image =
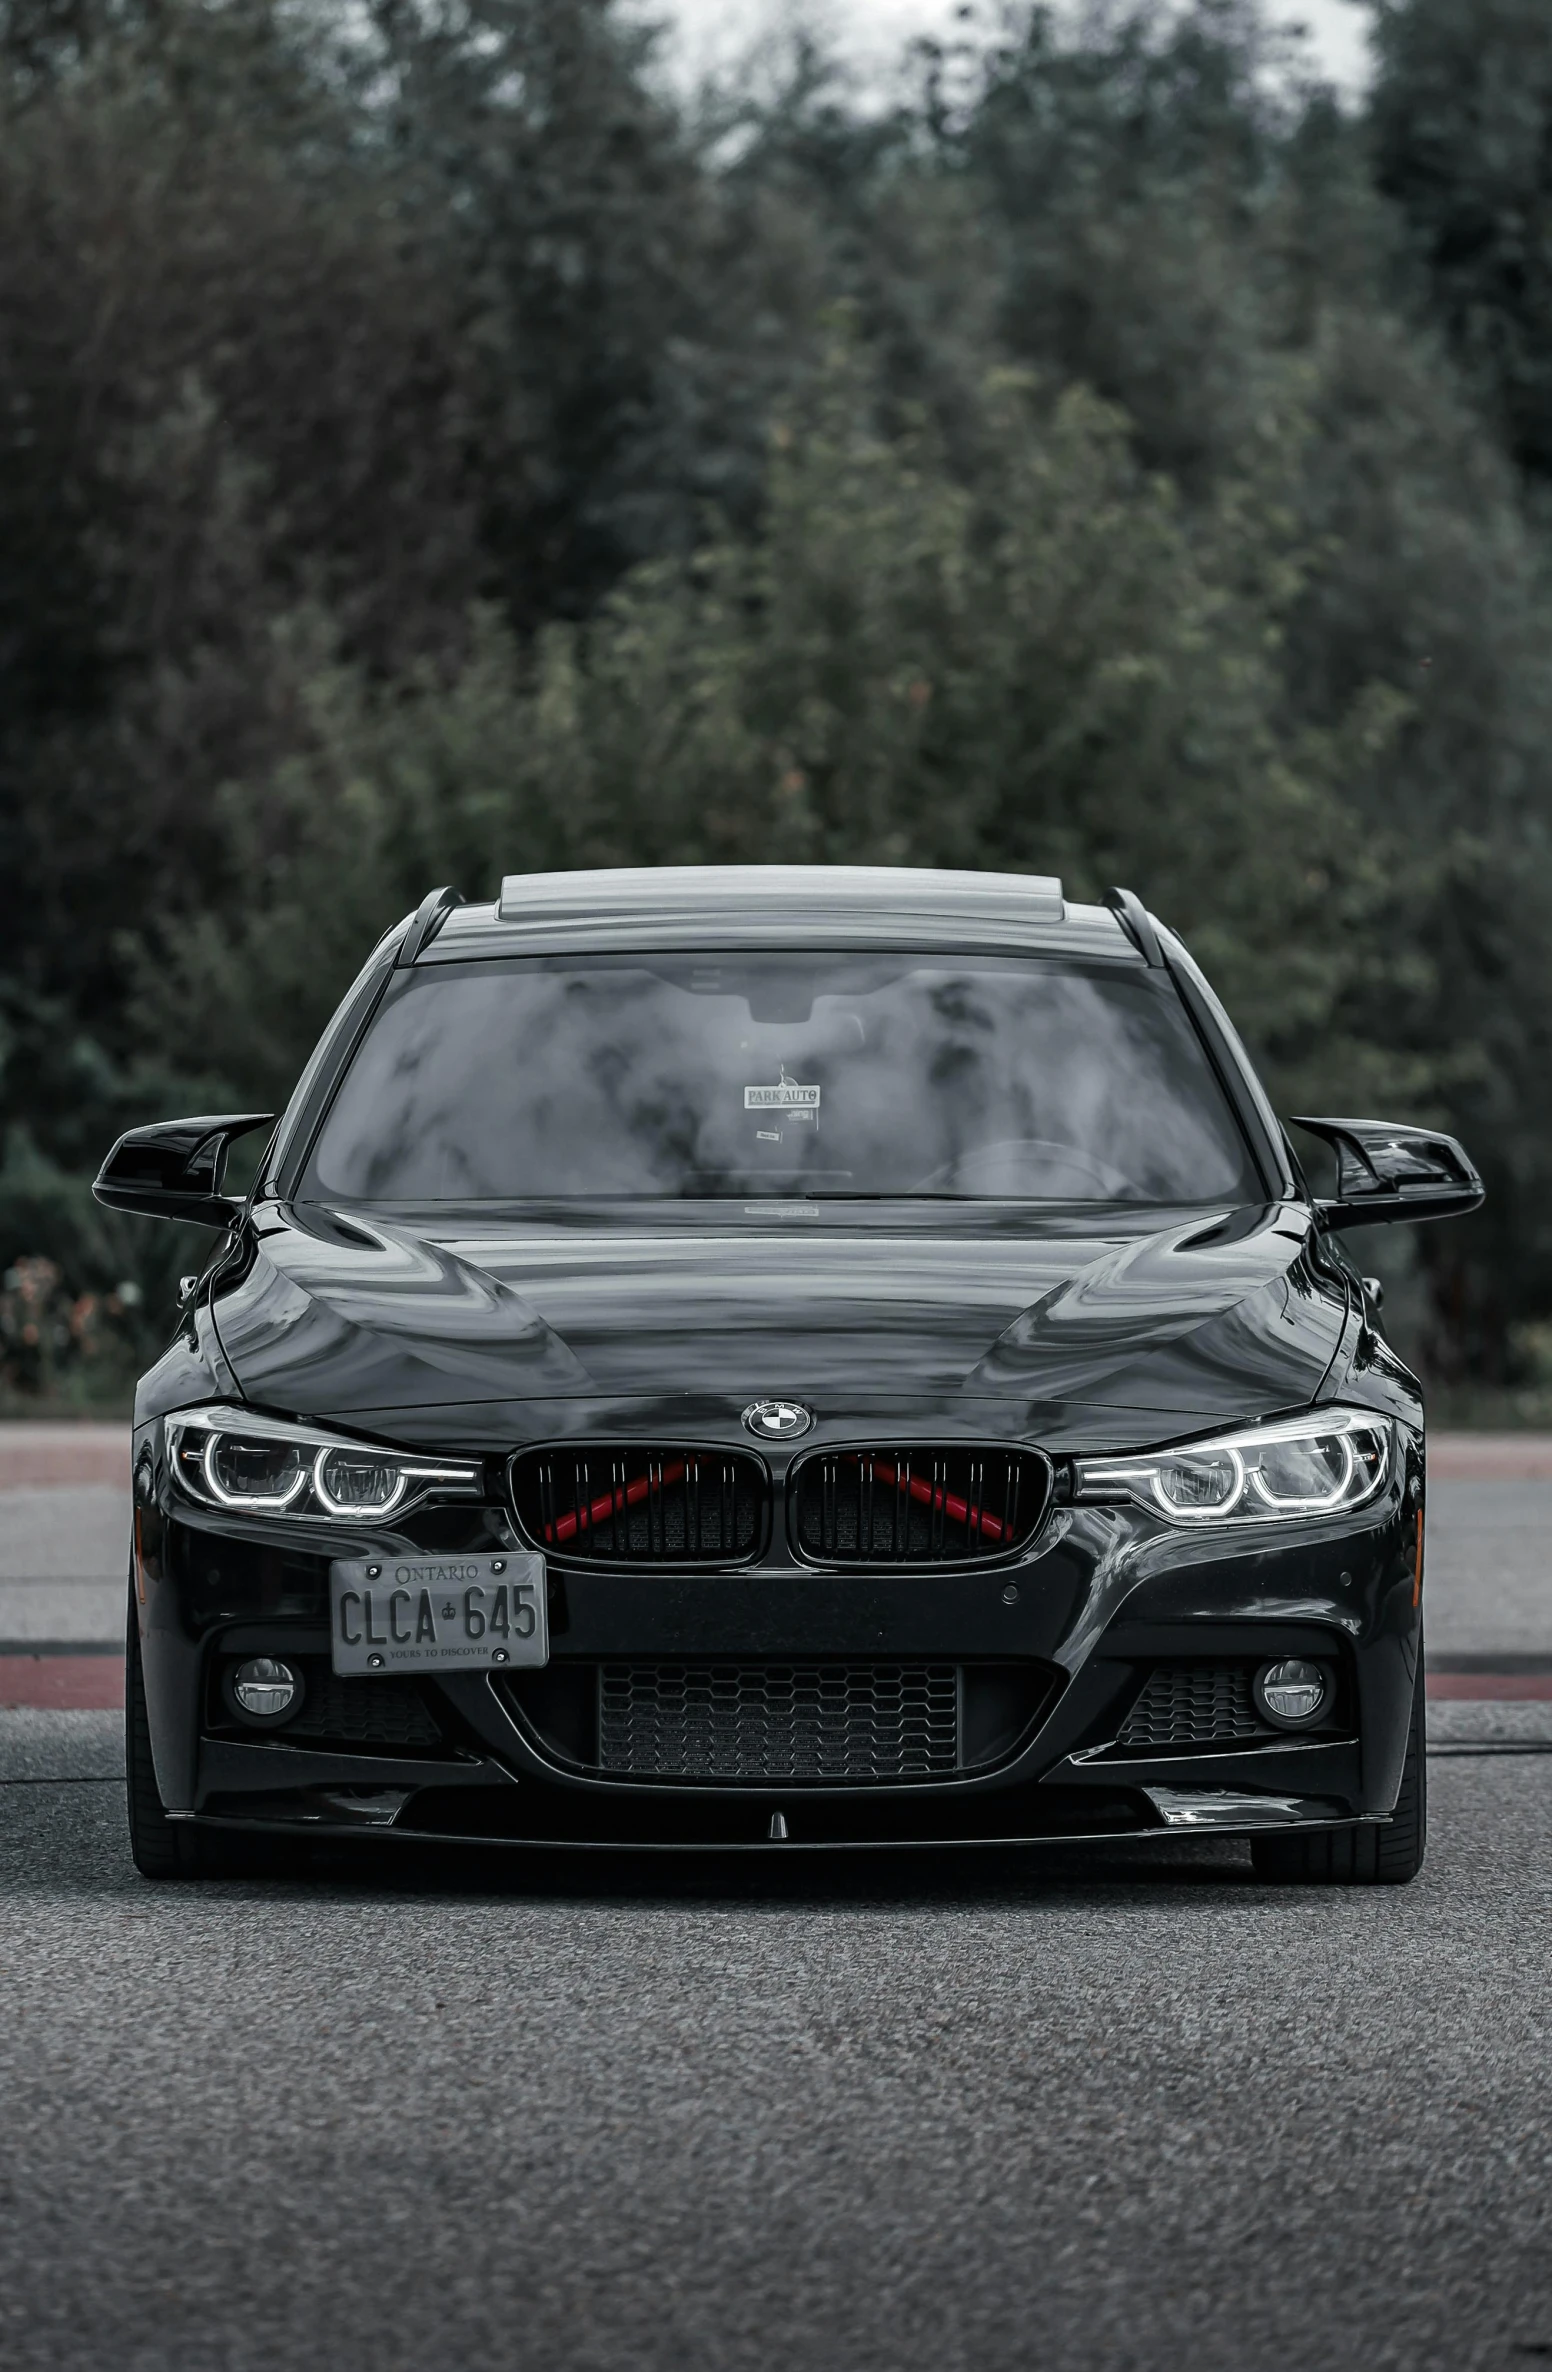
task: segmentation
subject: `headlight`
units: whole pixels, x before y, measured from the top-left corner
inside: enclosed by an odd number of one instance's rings
[[[170,1466],[178,1485],[194,1500],[208,1508],[258,1515],[322,1516],[363,1522],[387,1517],[428,1496],[470,1498],[482,1495],[482,1468],[474,1461],[431,1461],[410,1452],[354,1442],[235,1407],[217,1405],[167,1417],[165,1421]]]
[[[1376,1496],[1386,1480],[1394,1453],[1391,1421],[1370,1412],[1336,1408],[1142,1456],[1077,1460],[1074,1496],[1081,1503],[1113,1503],[1131,1498],[1176,1524],[1263,1523],[1304,1519],[1359,1507]]]

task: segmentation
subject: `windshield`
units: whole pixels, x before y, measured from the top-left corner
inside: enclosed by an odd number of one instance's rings
[[[783,953],[697,958],[578,956],[417,967],[395,974],[325,1118],[301,1190],[304,1196],[409,1203],[568,1199],[838,1197],[1167,1203],[1259,1199],[1260,1188],[1226,1097],[1167,974],[1028,958]]]

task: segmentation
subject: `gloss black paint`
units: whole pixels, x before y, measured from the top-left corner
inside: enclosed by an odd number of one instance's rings
[[[1232,1097],[1265,1179],[1253,1207],[1178,1210],[951,1205],[683,1206],[404,1212],[299,1203],[292,1192],[311,1133],[397,956],[403,929],[377,949],[330,1026],[172,1345],[141,1382],[136,1402],[134,1590],[158,1783],[168,1809],[210,1819],[350,1830],[349,1790],[405,1790],[393,1831],[569,1844],[763,1845],[778,1805],[798,1846],[1108,1834],[1161,1826],[1149,1789],[1287,1799],[1312,1823],[1385,1818],[1394,1803],[1422,1637],[1416,1582],[1424,1474],[1422,1396],[1374,1323],[1351,1266],[1320,1220],[1233,1032],[1179,942],[1161,931],[1161,948]],[[764,1446],[776,1513],[761,1561],[739,1570],[549,1571],[553,1681],[535,1688],[462,1673],[424,1684],[445,1731],[437,1752],[325,1751],[221,1719],[217,1674],[233,1654],[326,1655],[329,1557],[494,1547],[517,1541],[503,1480],[509,1455],[532,1444],[655,1438],[750,1447],[739,1414],[758,1396],[795,1397],[816,1413],[801,1444]],[[657,1784],[598,1777],[573,1750],[587,1676],[601,1657],[945,1659],[1001,1674],[1029,1716],[994,1767],[940,1782],[874,1788]],[[816,1572],[788,1550],[782,1491],[793,1458],[861,1440],[1029,1443],[1058,1461],[1058,1501],[1026,1551],[981,1569]],[[1073,1506],[1062,1492],[1074,1456],[1156,1446],[1336,1400],[1392,1415],[1405,1453],[1378,1500],[1358,1514],[1208,1537],[1127,1507]],[[166,1472],[160,1417],[217,1398],[486,1464],[484,1504],[420,1510],[400,1529],[218,1516],[190,1505]],[[1341,1675],[1336,1731],[1138,1760],[1117,1750],[1114,1732],[1145,1671],[1161,1659],[1317,1654]],[[875,944],[1038,947],[1133,964],[1146,960],[1112,913],[1078,907],[1061,923],[956,911],[947,891],[928,917],[874,919]],[[715,912],[659,914],[647,888],[635,909],[572,926],[578,945],[727,944]],[[457,912],[416,960],[450,962],[524,945],[511,921],[475,907]],[[858,922],[820,889],[779,922],[789,944],[850,944]]]

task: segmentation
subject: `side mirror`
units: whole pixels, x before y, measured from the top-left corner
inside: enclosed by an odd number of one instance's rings
[[[275,1115],[266,1113],[203,1117],[160,1123],[132,1130],[121,1136],[107,1157],[93,1187],[95,1198],[109,1208],[224,1228],[234,1225],[243,1205],[220,1192],[229,1148],[234,1139],[272,1123]]]
[[[1477,1208],[1485,1197],[1481,1177],[1457,1140],[1440,1132],[1370,1120],[1297,1117],[1292,1123],[1324,1140],[1336,1155],[1336,1197],[1315,1201],[1316,1224],[1325,1229],[1343,1229],[1359,1225],[1460,1216]]]

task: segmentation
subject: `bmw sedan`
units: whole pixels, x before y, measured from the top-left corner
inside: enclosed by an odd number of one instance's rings
[[[1345,1117],[1299,1121],[1322,1191],[1311,1186],[1224,1010],[1183,944],[1127,890],[1080,905],[1052,878],[776,866],[511,876],[487,905],[435,891],[369,955],[281,1114],[216,1114],[133,1130],[109,1154],[95,1190],[113,1208],[205,1223],[219,1242],[136,1399],[127,1643],[128,1808],[137,1865],[160,1879],[238,1867],[260,1837],[459,1840],[530,1849],[818,1850],[1185,1834],[1244,1837],[1264,1879],[1403,1883],[1421,1866],[1425,1837],[1422,1400],[1341,1240],[1362,1223],[1464,1214],[1483,1190],[1460,1145],[1437,1132]],[[265,1132],[249,1193],[225,1192],[228,1147]]]

